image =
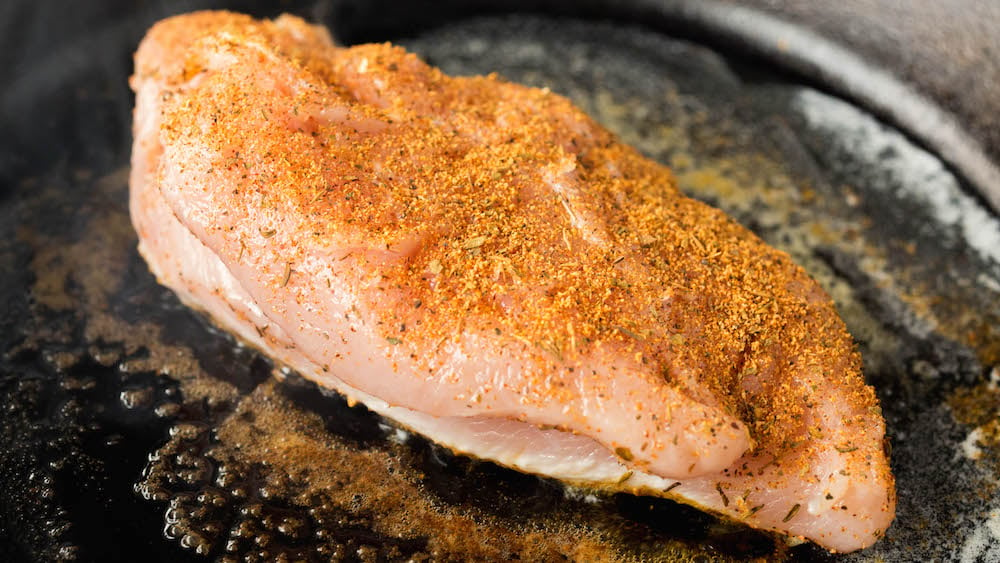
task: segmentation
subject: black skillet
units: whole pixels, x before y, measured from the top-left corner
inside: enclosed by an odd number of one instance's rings
[[[4,72],[0,218],[0,304],[0,560],[177,560],[302,558],[316,560],[575,558],[666,559],[835,558],[809,545],[794,547],[663,500],[617,495],[605,498],[453,455],[396,430],[373,415],[272,366],[191,312],[152,279],[138,255],[128,221],[125,176],[129,150],[131,53],[146,28],[159,17],[200,7],[227,7],[266,17],[286,10],[331,25],[340,41],[397,40],[453,74],[498,71],[507,78],[564,92],[631,143],[673,168],[684,191],[723,208],[772,243],[792,253],[834,296],[865,357],[866,375],[884,401],[899,492],[898,520],[877,546],[842,559],[994,561],[1000,558],[997,425],[1000,394],[989,382],[992,367],[1000,363],[1000,222],[995,212],[997,147],[990,123],[1000,112],[983,109],[986,127],[971,109],[995,76],[992,34],[956,38],[950,19],[935,27],[963,49],[930,51],[917,33],[921,14],[940,15],[922,2],[906,15],[893,14],[890,2],[854,0],[839,8],[635,0],[627,2],[196,2],[6,3],[0,10]],[[914,70],[943,61],[982,73],[961,91]],[[949,17],[983,19],[993,13],[972,2]]]

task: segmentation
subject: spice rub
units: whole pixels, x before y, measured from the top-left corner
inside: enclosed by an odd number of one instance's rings
[[[204,12],[162,21],[148,35],[137,54],[132,85],[137,94],[131,209],[142,252],[161,282],[246,340],[321,384],[330,386],[449,447],[517,468],[590,485],[668,495],[740,520],[848,552],[880,537],[894,514],[893,482],[883,448],[884,425],[874,393],[861,379],[859,358],[830,298],[785,254],[771,248],[724,214],[679,193],[668,170],[627,147],[560,96],[487,77],[451,78],[391,44],[337,48],[325,32],[289,16],[265,23],[233,14]]]

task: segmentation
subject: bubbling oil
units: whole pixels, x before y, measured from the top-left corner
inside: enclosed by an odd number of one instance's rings
[[[45,411],[61,431],[87,443],[95,467],[121,451],[123,470],[93,486],[93,503],[99,503],[101,490],[114,490],[117,497],[108,507],[128,507],[119,516],[178,549],[184,557],[225,561],[547,560],[681,560],[775,554],[775,543],[761,533],[720,525],[711,517],[665,500],[579,495],[557,483],[454,455],[421,438],[407,434],[379,416],[272,364],[178,303],[171,293],[156,284],[138,255],[126,208],[126,171],[120,170],[91,181],[77,196],[112,203],[84,209],[86,219],[75,231],[24,231],[23,240],[34,249],[30,263],[33,280],[32,326],[24,327],[29,336],[7,355],[19,366],[35,366],[44,376],[21,378],[9,403]],[[67,500],[59,471],[72,466],[79,451],[55,439],[49,448],[65,453],[32,463],[50,468],[38,471],[22,498],[38,497],[52,514],[39,518],[48,529],[46,560],[74,560],[115,551],[106,545],[94,547],[101,520],[59,508]],[[42,189],[34,203],[41,209],[53,194]],[[23,397],[37,397],[39,405],[24,402]],[[93,475],[107,474],[98,466]]]

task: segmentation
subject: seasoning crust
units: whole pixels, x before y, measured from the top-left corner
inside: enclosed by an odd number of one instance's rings
[[[862,380],[859,355],[830,298],[799,266],[718,210],[680,194],[668,169],[640,155],[555,93],[509,83],[496,76],[450,78],[399,47],[385,44],[338,48],[325,32],[287,15],[271,22],[207,11],[155,26],[139,51],[133,87],[152,80],[163,89],[155,156],[165,160],[148,171],[182,223],[222,259],[268,318],[290,319],[288,326],[256,326],[265,348],[326,340],[347,343],[358,330],[374,336],[374,354],[413,389],[429,383],[448,396],[431,398],[428,410],[448,416],[488,414],[592,437],[632,468],[679,479],[672,461],[688,444],[705,445],[686,471],[693,479],[705,475],[724,515],[789,524],[808,510],[801,502],[758,504],[752,491],[828,485],[852,474],[884,493],[857,542],[868,543],[881,534],[894,512],[892,478],[882,444],[884,425],[874,393]],[[636,439],[610,437],[594,411],[624,413],[640,425]],[[308,359],[320,373],[337,372],[347,350],[323,345]],[[464,362],[480,346],[492,359],[489,377],[468,376]],[[336,327],[319,296],[337,301],[346,322]],[[406,400],[376,386],[372,394],[408,407]],[[828,476],[815,461],[836,458]],[[513,367],[496,368],[506,358],[518,358]],[[664,493],[683,495],[673,484]]]

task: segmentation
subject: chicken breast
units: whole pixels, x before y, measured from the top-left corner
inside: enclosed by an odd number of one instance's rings
[[[878,539],[894,516],[894,484],[883,447],[884,425],[876,398],[861,376],[859,356],[829,297],[796,265],[720,212],[679,193],[668,170],[624,145],[561,96],[488,77],[451,78],[391,44],[339,48],[324,30],[287,15],[270,22],[224,12],[201,12],[160,21],[141,43],[131,84],[136,93],[130,207],[142,254],[159,280],[192,306],[285,365],[456,451],[581,485],[674,498],[759,528],[813,541],[833,551],[852,551]]]

